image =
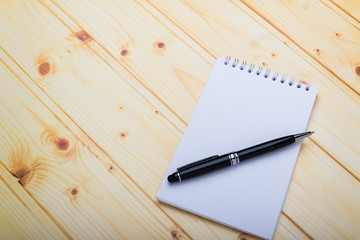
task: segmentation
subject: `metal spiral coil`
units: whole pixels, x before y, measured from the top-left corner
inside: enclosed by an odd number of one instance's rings
[[[224,61],[224,65],[229,65],[234,68],[239,67],[240,70],[245,70],[249,73],[252,73],[256,67],[255,68],[255,64],[251,63],[248,66],[246,61],[242,61],[240,65],[238,60],[240,59],[236,58],[232,61],[230,56],[227,56]],[[288,79],[287,80],[287,75],[284,73],[280,79],[279,82],[283,84],[284,84],[286,81],[289,86],[295,86],[300,89],[301,88],[306,84],[305,86],[305,90],[309,92],[311,85],[311,81],[305,83],[303,79],[301,78],[297,81],[295,81],[295,76],[293,75]],[[267,67],[265,71],[263,71],[263,66],[258,66],[256,71],[255,72],[256,75],[261,75],[263,72],[263,77],[266,78],[270,77],[271,73],[271,69]],[[272,74],[271,79],[276,82],[279,78],[279,72],[276,71]]]

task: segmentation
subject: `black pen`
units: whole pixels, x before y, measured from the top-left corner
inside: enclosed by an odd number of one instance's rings
[[[301,140],[306,137],[314,133],[313,131],[309,131],[303,133],[292,135],[287,136],[279,138],[256,145],[242,150],[221,155],[215,155],[183,166],[178,168],[176,172],[168,176],[168,180],[170,183],[175,182],[179,182],[190,178],[195,177],[215,171],[221,169],[225,167],[232,166],[236,165],[245,160],[283,147]]]

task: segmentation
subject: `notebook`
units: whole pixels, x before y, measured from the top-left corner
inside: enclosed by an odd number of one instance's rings
[[[167,176],[175,171],[179,167],[194,161],[214,155],[235,151],[283,136],[304,132],[307,126],[317,92],[316,88],[302,80],[296,81],[294,77],[287,78],[285,74],[281,74],[249,64],[228,58],[218,58],[179,145],[157,194],[158,200],[203,217],[264,239],[269,239],[273,237],[300,149],[301,141],[269,153],[247,160],[235,166],[226,168],[209,174],[177,183],[170,184],[167,180]]]

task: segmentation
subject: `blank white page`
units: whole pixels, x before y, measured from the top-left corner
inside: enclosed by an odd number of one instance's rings
[[[158,200],[239,230],[266,239],[272,239],[301,146],[301,141],[269,153],[247,160],[235,166],[226,168],[206,175],[171,184],[167,180],[167,176],[175,171],[178,167],[209,156],[235,151],[283,136],[304,132],[306,128],[316,96],[318,90],[311,86],[307,92],[304,84],[298,89],[296,81],[291,87],[287,79],[284,84],[280,82],[281,75],[273,82],[271,73],[268,78],[264,78],[264,71],[259,75],[255,74],[257,67],[252,73],[248,73],[248,67],[241,71],[238,65],[232,68],[232,60],[225,66],[223,58],[218,58],[191,119],[179,145],[157,194]]]

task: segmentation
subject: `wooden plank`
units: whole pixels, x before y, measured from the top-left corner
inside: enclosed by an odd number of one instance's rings
[[[80,85],[87,82],[84,80],[93,79],[88,83],[90,87],[92,82],[96,82],[98,75],[93,73],[87,64],[85,67],[75,63],[82,63],[85,61],[89,65],[89,58],[95,61],[94,58],[96,58],[94,54],[84,53],[88,49],[80,42],[74,46],[70,44],[69,49],[65,48],[62,51],[74,55],[72,62],[68,58],[65,60],[71,62],[70,67],[66,68],[66,64],[59,62],[60,59],[65,57],[61,54],[57,55],[55,50],[47,51],[52,56],[43,56],[39,61],[37,57],[28,58],[25,56],[29,56],[39,54],[36,50],[37,43],[44,49],[50,48],[55,45],[56,45],[59,50],[63,44],[62,42],[57,42],[49,36],[48,30],[47,26],[42,26],[42,21],[38,22],[32,22],[31,26],[38,26],[38,29],[33,29],[34,35],[39,34],[39,37],[33,42],[29,43],[30,39],[25,39],[23,43],[18,45],[15,37],[12,42],[16,46],[7,46],[7,49],[11,49],[12,54],[18,50],[23,53],[24,58],[16,58],[21,55],[14,54],[13,56],[20,62],[22,67],[28,75],[25,75],[8,57],[5,53],[0,51],[2,53],[1,57],[6,60],[12,69],[20,76],[22,81],[35,93],[37,97],[40,97],[46,106],[54,111],[59,107],[51,103],[37,87],[35,83],[39,85],[45,92],[53,97],[57,100],[57,103],[63,103],[64,99],[70,99],[70,104],[62,104],[65,110],[69,111],[69,106],[80,104],[80,108],[74,112],[87,112],[87,110],[92,111],[89,107],[97,109],[96,111],[110,104],[114,100],[114,102],[119,102],[117,99],[111,99],[127,92],[122,89],[129,89],[125,86],[117,87],[116,82],[119,81],[119,76],[114,76],[115,82],[108,78],[101,77],[103,86],[93,86],[88,88],[100,89],[104,88],[104,85],[111,85],[104,94],[100,94],[101,98],[97,99],[93,99],[96,94],[90,95],[85,91],[81,90],[75,94],[80,93],[87,101],[74,101],[78,98],[73,96],[74,93],[66,87],[60,87],[52,86],[53,82],[57,80],[54,74],[48,74],[52,77],[50,79],[42,76],[39,77],[39,68],[41,73],[44,72],[44,68],[40,68],[44,62],[51,62],[49,72],[52,73],[54,69],[64,72],[67,69],[84,69],[76,73],[77,76],[83,76],[82,80]],[[214,238],[221,239],[225,238],[230,239],[235,238],[239,233],[236,231],[210,221],[204,221],[198,217],[175,209],[169,206],[163,206],[161,207],[164,208],[168,214],[176,218],[176,219],[186,230],[190,232],[191,236],[197,239],[205,239]],[[162,176],[156,179],[155,180],[158,183],[154,184],[146,179],[142,180],[146,174],[140,174],[136,179],[144,188],[146,192],[154,199],[157,188]],[[84,137],[82,132],[69,120],[65,114],[61,114],[61,111],[56,111],[56,114],[59,119],[65,123],[78,138],[83,139]],[[107,167],[115,169],[118,167],[120,169],[127,168],[123,166],[123,162],[118,162],[124,158],[118,153],[114,154],[114,150],[111,150],[112,155],[117,159],[116,164],[112,164],[108,163]],[[79,116],[81,120],[84,118],[88,119],[95,118],[102,122],[102,119],[110,119],[114,118],[119,119],[127,115],[125,115],[106,117],[102,118],[101,115],[95,116],[87,117]],[[103,129],[92,128],[92,135],[95,131],[94,137],[101,142],[102,142],[99,137],[104,137]],[[9,32],[15,36],[19,36],[15,29],[19,29],[22,31],[26,32],[26,29],[22,29],[21,24],[20,24],[15,27],[9,27]],[[153,111],[149,111],[151,113],[149,122],[160,117],[164,117],[164,113],[153,115]],[[132,104],[124,102],[120,105],[121,110],[131,109]],[[79,80],[77,78],[71,77],[70,81],[67,86],[71,84],[74,87]],[[108,151],[110,145],[116,146],[112,149],[123,147],[121,146],[118,147],[111,142],[104,143],[104,145]],[[62,33],[63,29],[59,28],[53,21],[53,28],[58,28],[53,32]],[[104,74],[104,70],[100,68],[96,67],[99,63],[91,66],[97,71]],[[103,97],[107,102],[102,105],[96,103]],[[61,75],[58,80],[63,83],[68,76],[64,77]],[[173,236],[179,236],[180,233],[175,230],[171,232]],[[174,138],[171,134],[166,141],[171,142]],[[129,97],[133,103],[138,101],[133,97]],[[148,103],[142,101],[141,106],[148,106]],[[114,110],[105,109],[107,111],[116,115]],[[35,71],[31,65],[35,58]],[[32,76],[34,78],[34,83],[28,78],[28,76]],[[21,12],[20,16],[27,16],[26,12]],[[164,128],[163,132],[169,134],[169,130]],[[142,112],[141,116],[147,116],[147,112]],[[78,116],[72,114],[75,119],[79,120]],[[178,142],[180,140],[180,135],[175,138]],[[157,211],[155,207],[151,207],[152,211]],[[31,22],[32,18],[28,16],[28,21]],[[90,74],[82,75],[88,71],[90,71]],[[137,147],[136,151],[140,151],[142,149]],[[161,127],[163,125],[167,126],[168,124],[161,123]],[[103,125],[105,125],[105,126],[109,125],[109,121]],[[286,217],[283,221],[286,226]],[[47,36],[45,40],[43,40],[43,36]],[[109,71],[108,67],[103,68]],[[162,175],[166,169],[163,169]],[[114,175],[116,176],[116,171],[114,171]],[[40,31],[45,28],[44,32]],[[136,97],[136,93],[132,94]],[[101,156],[97,152],[96,155]],[[138,159],[133,160],[138,162]],[[146,135],[145,132],[142,137]],[[164,143],[159,142],[160,145]],[[175,146],[171,148],[174,150]],[[71,34],[65,34],[66,36]],[[56,38],[60,38],[58,35]],[[84,55],[88,57],[78,55]]]
[[[51,87],[49,87],[45,84],[41,85],[43,88],[44,89],[51,89]],[[56,92],[55,91],[54,89],[51,93],[51,91],[46,92],[49,94],[52,94],[52,96],[57,96],[52,92]],[[95,109],[102,107],[95,104],[94,104]],[[70,107],[65,105],[67,104],[63,104],[62,107],[67,107],[67,111],[69,108]],[[150,184],[148,183],[147,187],[153,188],[152,184]],[[88,131],[93,133],[92,134],[95,138],[94,130],[90,131],[90,130]],[[57,103],[60,98],[61,97],[59,97],[55,99],[57,100]],[[109,147],[106,147],[106,145],[102,143],[106,148],[107,149],[109,149]],[[112,95],[113,94],[110,90],[110,96]],[[78,119],[80,118],[75,116],[77,120],[80,120]],[[151,194],[155,192],[150,192],[153,190],[149,191]],[[78,58],[78,60],[83,60],[80,58]],[[97,133],[101,135],[101,133],[97,132]],[[85,99],[87,100],[92,100],[90,99]],[[94,103],[91,101],[90,101],[90,103]],[[87,70],[89,71],[89,67]],[[105,96],[105,97],[109,97],[109,96]],[[72,111],[68,111],[66,112],[70,112]],[[139,182],[141,181],[137,179]],[[64,89],[61,90],[64,91]],[[77,121],[80,122],[82,122],[81,121]],[[144,186],[146,186],[145,183]],[[16,55],[11,55],[14,56]],[[62,95],[65,96],[67,95]],[[154,180],[157,181],[159,180]],[[88,56],[87,54],[86,56]],[[21,62],[20,60],[19,62]],[[86,77],[85,79],[87,79]],[[85,106],[84,104],[83,106]],[[101,142],[100,140],[99,142]],[[109,155],[111,155],[110,153]],[[115,154],[114,156],[116,156]],[[106,79],[105,80],[106,82]]]
[[[176,24],[176,26],[159,15],[157,10],[144,1],[140,1],[142,7],[149,11],[152,15],[146,13],[134,3],[128,2],[124,5],[115,4],[111,1],[103,1],[103,6],[89,5],[78,1],[78,5],[69,5],[62,1],[57,1],[57,4],[83,27],[88,31],[96,33],[93,37],[116,59],[116,55],[109,49],[113,49],[115,43],[105,42],[104,36],[116,34],[101,26],[110,24],[102,19],[114,19],[123,26],[116,24],[111,25],[111,30],[120,29],[137,28],[133,25],[128,25],[126,21],[122,21],[118,13],[127,8],[121,8],[130,4],[133,14],[142,18],[158,19],[175,33],[185,42],[190,43],[196,53],[205,56],[204,50],[184,36],[176,27],[178,26],[204,48],[213,56],[233,54],[249,61],[287,73],[291,72],[308,80],[312,80],[313,84],[320,88],[319,99],[324,99],[317,103],[322,113],[316,117],[317,123],[314,128],[319,130],[315,140],[347,169],[360,179],[360,163],[354,160],[360,155],[356,140],[360,134],[360,128],[352,129],[342,129],[337,127],[341,125],[350,125],[359,126],[360,112],[360,98],[323,67],[306,54],[288,39],[280,33],[269,24],[254,13],[250,17],[231,3],[224,1],[212,1],[208,2],[198,1],[192,1],[185,4],[175,1],[152,1],[153,5]],[[196,65],[203,67],[201,72],[211,72],[211,67],[207,62],[213,57]],[[157,54],[147,51],[142,51],[143,59],[151,59]],[[166,103],[171,96],[176,95],[177,85],[173,85],[174,92],[169,92],[162,101]],[[141,29],[149,21],[152,22],[147,28],[152,29],[155,23],[149,20],[141,22]],[[181,100],[190,106],[194,103],[184,95]],[[197,88],[197,84],[192,84],[193,80],[189,77],[188,89]],[[148,67],[160,69],[157,64],[142,66],[142,70]],[[107,18],[100,13],[107,12],[108,8],[112,9]],[[89,17],[85,12],[100,12],[98,16],[94,14]],[[164,55],[171,64],[173,56]],[[147,41],[147,38],[137,38],[136,42]],[[191,73],[192,69],[182,68],[184,72]],[[246,10],[252,12],[246,6],[237,4]],[[64,17],[56,11],[56,15],[63,19]],[[194,52],[190,57],[195,63]],[[164,70],[164,76],[168,76],[168,70]],[[160,96],[155,88],[154,89],[155,95]],[[150,76],[149,81],[157,81]],[[85,11],[77,12],[78,7]],[[175,63],[170,68],[176,68]],[[233,24],[245,22],[247,24]],[[161,69],[167,68],[163,65]],[[169,79],[173,78],[169,75]]]
[[[277,228],[274,237],[274,239],[281,239],[286,240],[293,239],[302,240],[306,240],[304,239],[310,240],[309,236],[307,235],[296,226],[293,221],[283,214],[281,214]]]
[[[86,44],[53,17],[41,5],[36,4],[27,12],[25,7],[23,12],[14,10],[14,15],[10,10],[6,13],[13,18],[12,22],[1,21],[9,25],[3,25],[3,32],[7,32],[6,36],[12,40],[3,43],[4,48],[10,55],[33,80],[42,89],[83,129],[90,134],[90,137],[98,142],[106,142],[106,149],[110,151],[121,166],[128,170],[129,174],[145,182],[152,182],[154,178],[160,178],[158,170],[167,170],[165,166],[173,152],[181,135],[168,119],[168,115],[160,107],[143,98],[139,88],[134,89],[127,83],[134,80],[131,76],[121,75],[110,66],[106,65]],[[31,17],[31,11],[45,15],[48,21],[52,19],[52,25]],[[32,38],[18,38],[29,31],[35,32]],[[22,24],[24,16],[28,17],[31,28]],[[56,34],[52,34],[46,30],[49,24]],[[176,124],[176,126],[183,129],[184,125]],[[165,131],[167,135],[158,134]],[[137,152],[136,157],[132,154]],[[18,14],[19,19],[15,19]]]
[[[67,1],[55,1],[57,5],[61,6],[62,10],[93,38],[102,46],[105,46],[107,51],[126,69],[148,89],[162,100],[166,99],[163,103],[167,105],[186,123],[189,119],[209,73],[201,71],[204,60],[202,56],[194,53],[192,49],[188,47],[187,43],[182,41],[175,32],[163,27],[156,18],[149,18],[145,11],[137,6],[134,7],[134,2],[124,1],[120,2],[108,1],[104,1],[99,5],[97,1],[71,3]],[[47,6],[51,5],[52,1],[44,0]],[[203,56],[208,58],[208,54],[204,51]]]
[[[360,233],[360,204],[360,182],[342,168],[335,162],[330,160],[328,155],[325,153],[311,141],[304,141],[296,167],[296,168],[283,210],[293,220],[297,223],[301,223],[301,228],[310,236],[314,239],[357,239]]]
[[[331,11],[337,14],[346,21],[347,21],[349,25],[352,25],[359,30],[360,30],[360,22],[357,20],[339,5],[338,4],[334,4],[331,0],[317,0],[319,1]]]
[[[319,1],[305,0],[288,2],[278,1],[257,1],[255,2],[244,0],[245,3],[258,14],[274,26],[298,45],[305,51],[329,70],[335,74],[342,81],[360,95],[360,67],[358,59],[360,55],[360,34],[359,27],[354,26]]]
[[[0,238],[3,239],[69,239],[65,234],[56,224],[33,199],[29,195],[18,182],[18,179],[10,174],[0,162]],[[3,130],[1,127],[0,132]]]
[[[360,1],[358,0],[330,0],[330,1],[341,9],[359,22],[360,22]]]
[[[211,54],[215,56],[233,55],[257,64],[287,73],[292,73],[299,77],[312,81],[312,84],[319,88],[319,92],[309,127],[317,132],[313,138],[318,144],[351,173],[360,179],[360,162],[355,160],[360,156],[358,143],[360,134],[360,127],[344,128],[338,126],[360,126],[360,97],[313,59],[306,54],[289,39],[239,1],[235,5],[225,1],[193,1],[189,2],[173,1],[158,1],[154,0],[151,7],[147,1],[140,1],[141,5],[154,15],[159,11],[161,12]]]
[[[64,125],[42,105],[40,101],[20,84],[20,80],[13,76],[2,64],[0,68],[1,92],[1,116],[0,120],[2,128],[0,145],[2,146],[0,153],[2,161],[13,174],[18,177],[21,183],[37,202],[74,238],[115,238],[130,239],[143,238],[166,239],[175,234],[180,239],[188,237],[161,211],[157,209],[152,201],[111,161],[98,148],[93,142],[84,135],[76,137],[72,135]],[[52,109],[57,110],[56,106],[52,105]]]
[[[187,239],[186,234],[162,211],[157,208],[153,201],[136,186],[122,170],[117,167],[86,135],[74,136],[64,124],[58,120],[58,116],[51,113],[36,96],[23,86],[20,80],[1,63],[0,68],[0,106],[1,110],[0,119],[1,130],[0,139],[0,151],[1,161],[13,175],[17,177],[19,181],[30,194],[67,233],[71,238],[84,239],[100,239],[104,238],[127,239],[167,239],[176,233],[178,239]]]
[[[291,239],[306,240],[310,240],[309,236],[308,236],[293,223],[287,216],[282,213],[280,216],[278,225],[277,226],[275,234],[273,238],[273,239],[278,240],[287,240]],[[236,239],[241,240],[249,240],[260,239],[251,235],[243,233],[240,233]]]
[[[319,223],[320,226],[325,228],[325,230],[328,226],[326,225],[326,221],[325,223]],[[87,28],[89,28],[93,25],[91,24],[86,25]],[[329,156],[327,160],[329,161],[333,161],[332,160]],[[75,16],[72,17],[75,19],[79,19],[76,17],[74,17],[78,15],[75,15]],[[351,97],[352,92],[351,94],[351,90],[349,94],[350,94]],[[323,78],[324,80],[324,76],[320,76]],[[344,93],[345,96],[347,93]],[[356,152],[355,155],[357,156]],[[326,81],[323,82],[326,83]],[[320,75],[322,74],[317,74]],[[134,9],[133,7],[132,9]],[[83,22],[82,24],[84,24]],[[334,82],[336,82],[335,80]],[[327,108],[326,110],[328,110]],[[355,102],[356,104],[356,101]]]
[[[78,38],[76,34],[69,31],[38,3],[34,3],[17,8],[2,12],[2,33],[8,32],[0,36],[3,40],[1,47],[9,51],[10,55],[0,50],[0,56],[19,77],[29,89],[37,95],[48,108],[56,112],[56,116],[65,124],[78,139],[84,139],[83,129],[90,133],[90,138],[100,143],[107,151],[105,155],[110,156],[114,162],[105,164],[107,168],[120,169],[128,176],[144,189],[145,193],[152,199],[153,203],[146,204],[156,216],[163,214],[163,210],[151,204],[156,204],[155,193],[165,173],[167,163],[172,155],[181,136],[178,128],[184,129],[184,125],[176,119],[170,121],[171,117],[162,106],[158,105],[138,86],[132,77],[115,70],[112,66],[106,65],[98,55],[88,47],[88,39]],[[205,239],[226,237],[234,238],[239,232],[208,221],[204,221],[198,217],[172,209],[165,213],[175,217],[192,237]],[[168,232],[175,237],[179,238],[187,235],[172,225]],[[76,225],[68,223],[65,227],[73,230]],[[56,103],[50,102],[47,95],[51,96]],[[140,196],[136,199],[146,200],[146,196]],[[12,22],[6,21],[6,17],[12,17]],[[49,202],[48,208],[55,207]],[[158,222],[154,221],[153,225],[157,227]],[[81,219],[73,219],[73,221],[84,221]],[[78,28],[78,33],[85,33]],[[23,19],[28,19],[25,25]],[[39,88],[43,89],[45,94],[41,92]],[[132,186],[128,189],[137,189]],[[57,217],[64,221],[62,216]],[[127,198],[133,199],[125,194]],[[79,235],[84,232],[79,231]],[[32,36],[27,38],[23,36]]]

